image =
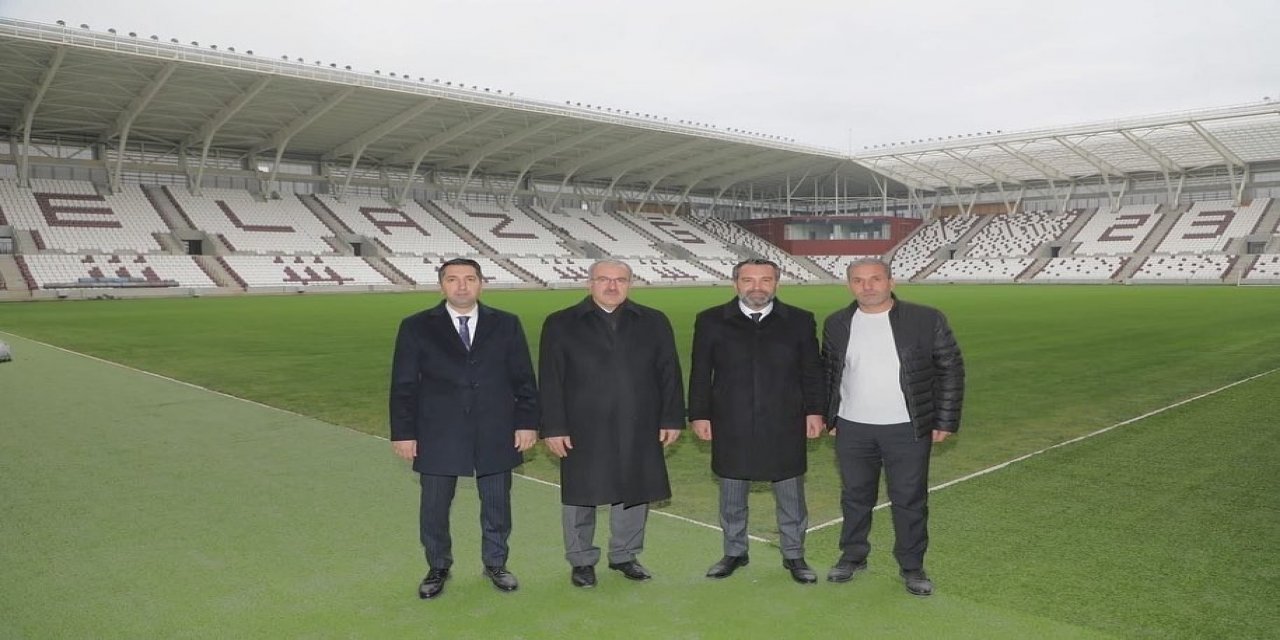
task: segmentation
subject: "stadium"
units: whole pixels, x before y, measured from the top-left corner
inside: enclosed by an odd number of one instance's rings
[[[941,637],[1264,637],[1276,634],[1279,564],[1267,544],[1280,530],[1275,503],[1280,452],[1263,430],[1275,426],[1280,364],[1280,204],[1280,101],[1260,102],[1062,127],[973,133],[841,151],[777,136],[572,101],[543,101],[485,87],[129,33],[0,18],[0,335],[13,360],[0,365],[2,523],[0,637],[402,637],[430,628],[429,637],[798,637],[861,629],[873,637],[928,633]],[[516,563],[528,584],[516,597],[494,593],[476,576],[458,578],[446,608],[424,609],[408,589],[416,579],[412,474],[390,458],[386,441],[386,366],[397,321],[437,299],[436,265],[459,255],[482,263],[489,303],[519,313],[537,353],[537,329],[548,314],[580,299],[593,260],[618,257],[633,266],[638,300],[669,313],[687,366],[693,313],[731,297],[730,269],[743,258],[767,258],[782,266],[785,300],[824,316],[849,303],[844,266],[870,254],[890,260],[902,295],[946,310],[974,370],[964,436],[938,449],[932,470],[940,595],[926,602],[903,599],[887,554],[888,517],[877,518],[872,574],[859,584],[800,591],[762,562],[742,581],[708,584],[698,569],[716,554],[715,489],[707,448],[687,436],[667,454],[676,495],[651,524],[649,551],[660,585],[603,584],[596,594],[573,593],[560,559],[555,460],[539,448],[527,454],[516,491]],[[814,562],[835,561],[840,487],[826,439],[809,445]],[[461,559],[475,556],[475,497],[463,491],[454,514]],[[778,535],[757,515],[751,531],[763,557]],[[759,514],[770,506],[767,489],[752,498]]]

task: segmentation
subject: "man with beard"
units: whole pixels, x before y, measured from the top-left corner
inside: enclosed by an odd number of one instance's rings
[[[390,388],[390,431],[394,453],[411,463],[420,476],[420,537],[430,570],[419,587],[420,599],[434,599],[443,593],[453,560],[448,516],[459,476],[475,476],[481,509],[483,574],[502,592],[517,590],[517,578],[507,569],[508,539],[512,526],[510,499],[513,468],[523,462],[522,453],[536,443],[537,393],[526,337],[517,316],[479,303],[483,282],[480,265],[472,259],[454,258],[441,265],[438,276],[444,300],[433,307],[402,320],[396,340]]]
[[[689,391],[689,417],[696,436],[712,442],[712,469],[719,478],[719,502],[724,556],[707,571],[707,578],[724,579],[749,562],[747,529],[749,488],[752,481],[769,481],[772,487],[784,566],[797,583],[813,584],[817,577],[804,559],[804,537],[808,522],[803,480],[807,467],[806,438],[818,438],[823,432],[824,393],[814,314],[790,305],[774,298],[781,270],[769,260],[752,259],[737,264],[732,271],[737,296],[729,302],[703,311],[696,317]]]
[[[597,505],[610,505],[611,533],[607,566],[632,580],[645,581],[652,576],[637,560],[643,544],[649,502],[671,498],[663,448],[677,441],[684,424],[681,371],[670,321],[659,311],[628,300],[632,274],[629,265],[615,260],[599,260],[589,268],[590,295],[580,303],[552,314],[544,322],[540,347],[541,433],[550,451],[560,459],[563,528],[566,557],[571,566],[571,583],[579,588],[596,585],[595,567],[601,552],[594,544]]]
[[[843,517],[839,560],[826,577],[830,582],[846,582],[867,568],[868,538],[882,467],[885,473],[895,534],[894,552],[906,590],[916,596],[931,596],[934,586],[922,567],[928,543],[927,522],[928,473],[931,447],[953,435],[959,429],[965,377],[963,358],[945,316],[937,309],[900,300],[893,294],[894,284],[889,264],[879,258],[860,258],[847,267],[848,286],[856,302],[830,315],[824,323],[823,354],[829,397],[828,424],[836,437],[836,456],[842,480],[841,502]]]

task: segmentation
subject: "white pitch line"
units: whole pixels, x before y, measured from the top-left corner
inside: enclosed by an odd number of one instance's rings
[[[1218,388],[1179,401],[1143,414],[1080,436],[1063,441],[1041,449],[943,483],[928,489],[930,493],[1003,469],[1011,465],[1058,448],[1073,444],[1156,415],[1221,392],[1231,388],[1271,374],[1280,371],[1279,367],[1226,384]],[[826,528],[842,522],[844,518],[840,517],[809,528],[807,533]],[[872,511],[881,510],[891,505],[890,501],[885,501],[874,506]]]
[[[389,438],[356,430],[344,425],[338,425],[289,410],[215,390],[192,383],[84,353],[75,351],[1,330],[0,334],[11,336],[68,354],[143,374],[172,383],[283,413],[292,416],[318,421],[384,441]],[[651,510],[652,513],[717,531],[722,531],[719,526],[660,510]],[[513,473],[514,476],[539,484],[560,489],[559,484],[519,473]],[[748,535],[750,540],[769,544],[770,540],[753,535]]]

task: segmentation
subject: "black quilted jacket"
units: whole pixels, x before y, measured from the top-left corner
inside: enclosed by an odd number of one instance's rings
[[[900,384],[917,437],[924,437],[935,429],[954,432],[959,430],[964,390],[964,367],[962,355],[944,315],[935,308],[902,301],[894,295],[895,303],[889,313],[890,321],[900,362]],[[841,399],[840,388],[852,317],[858,308],[855,302],[825,318],[823,332],[822,355],[828,399],[826,415],[828,427],[833,427]]]

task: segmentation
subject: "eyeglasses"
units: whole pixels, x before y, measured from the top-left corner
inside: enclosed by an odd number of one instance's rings
[[[632,279],[629,277],[620,277],[612,278],[600,276],[591,279],[591,282],[596,285],[605,286],[612,284],[616,286],[628,285]]]

